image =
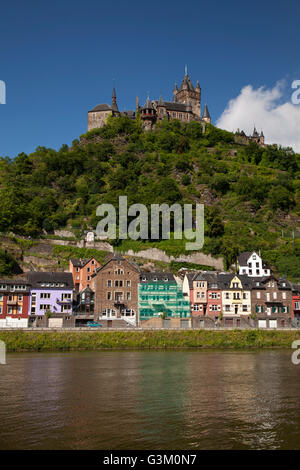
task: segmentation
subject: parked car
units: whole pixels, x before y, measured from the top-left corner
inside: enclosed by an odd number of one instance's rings
[[[88,327],[102,327],[102,324],[97,323],[92,321],[89,321],[87,324]]]

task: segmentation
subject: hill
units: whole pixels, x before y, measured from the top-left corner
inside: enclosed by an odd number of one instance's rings
[[[51,234],[54,229],[70,227],[79,238],[87,228],[95,228],[98,220],[95,212],[98,205],[105,202],[118,206],[118,195],[127,195],[129,204],[140,202],[149,207],[152,203],[205,203],[205,243],[202,251],[213,256],[223,256],[227,267],[233,263],[237,254],[245,250],[260,249],[263,257],[281,274],[285,274],[292,280],[300,279],[300,241],[297,237],[299,222],[300,196],[299,168],[300,156],[290,148],[283,148],[273,145],[262,148],[253,143],[245,145],[235,142],[234,135],[208,124],[203,134],[201,124],[194,122],[183,124],[178,121],[162,122],[151,132],[143,132],[140,121],[122,117],[109,120],[106,127],[88,132],[73,142],[72,146],[63,145],[59,151],[38,146],[35,152],[29,155],[23,153],[12,159],[0,158],[0,232],[39,238],[43,234]],[[111,242],[118,250],[139,249],[158,246],[169,254],[177,255],[185,252],[185,240],[140,241],[126,240],[115,240]]]

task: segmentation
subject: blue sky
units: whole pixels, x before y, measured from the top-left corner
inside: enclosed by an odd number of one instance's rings
[[[0,79],[7,83],[7,105],[0,105],[0,155],[13,157],[23,151],[30,154],[39,145],[58,149],[64,143],[69,144],[82,133],[86,132],[88,110],[102,102],[110,102],[113,80],[116,84],[119,110],[134,108],[137,94],[143,103],[149,90],[152,100],[161,94],[165,99],[170,98],[174,82],[180,83],[186,63],[193,83],[198,79],[202,89],[203,105],[207,101],[214,123],[218,120],[231,99],[237,97],[244,86],[273,88],[278,80],[286,79],[280,100],[287,100],[291,81],[300,78],[299,47],[299,2],[289,0],[278,3],[264,0],[215,2],[164,0],[147,2],[114,0],[110,2],[98,0],[77,1],[55,0],[49,2],[12,0],[1,4],[0,27]]]

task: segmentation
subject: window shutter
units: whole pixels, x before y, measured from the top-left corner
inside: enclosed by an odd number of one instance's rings
[[[287,313],[289,313],[289,306],[287,306]]]
[[[256,313],[258,313],[259,309],[257,305],[256,306]]]

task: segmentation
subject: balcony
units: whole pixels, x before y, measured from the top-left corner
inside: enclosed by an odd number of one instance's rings
[[[61,305],[73,304],[72,303],[72,299],[62,299],[56,298],[56,302]]]

